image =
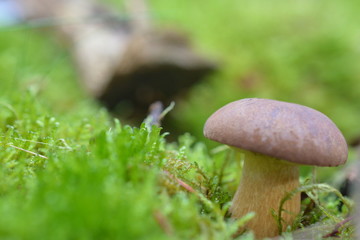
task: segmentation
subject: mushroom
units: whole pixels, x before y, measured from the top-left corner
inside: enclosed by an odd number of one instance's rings
[[[347,144],[339,129],[327,116],[311,108],[296,104],[267,99],[250,98],[229,103],[212,114],[205,123],[204,134],[207,138],[233,147],[244,154],[244,163],[240,184],[234,196],[230,210],[232,218],[238,218],[250,212],[255,212],[255,217],[247,223],[246,228],[252,230],[257,238],[272,237],[279,235],[279,227],[271,212],[273,210],[277,211],[281,201],[286,194],[299,187],[299,165],[329,166],[337,166],[346,162],[347,158]],[[292,224],[300,210],[300,194],[297,194],[284,203],[284,210],[280,217],[284,220],[283,229]]]

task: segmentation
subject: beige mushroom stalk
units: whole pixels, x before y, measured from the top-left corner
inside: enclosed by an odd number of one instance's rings
[[[253,231],[257,238],[272,237],[279,235],[278,224],[270,211],[279,209],[281,199],[289,192],[298,187],[299,183],[299,165],[334,166],[344,164],[347,158],[347,145],[343,136],[337,127],[327,116],[313,109],[296,104],[266,99],[254,99],[241,100],[230,103],[216,111],[207,121],[204,128],[204,135],[210,139],[231,146],[245,154],[243,171],[240,184],[234,197],[230,211],[233,218],[238,218],[249,212],[256,212],[255,216],[245,227]],[[281,218],[285,221],[282,231],[288,225],[292,224],[300,209],[300,195],[298,194],[285,203]]]

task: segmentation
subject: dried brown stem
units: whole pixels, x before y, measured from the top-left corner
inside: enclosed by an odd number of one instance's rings
[[[353,217],[351,216],[347,218],[340,222],[336,224],[332,232],[329,233],[323,236],[323,238],[338,237],[338,235],[340,232],[340,227],[341,229],[344,225],[353,220]]]

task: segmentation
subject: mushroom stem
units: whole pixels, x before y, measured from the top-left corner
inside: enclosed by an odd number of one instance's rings
[[[245,157],[242,176],[240,184],[234,197],[230,211],[233,218],[239,218],[250,212],[256,212],[255,217],[249,221],[245,228],[253,231],[257,238],[272,237],[279,235],[279,226],[271,212],[272,210],[278,211],[281,200],[284,198],[285,194],[293,190],[299,186],[299,170],[298,165],[260,154],[246,151],[241,151],[245,153]],[[292,224],[300,210],[300,194],[297,194],[289,200],[285,202],[283,211],[281,217],[284,221],[282,225],[284,231],[287,225]],[[241,228],[239,231],[245,230]]]

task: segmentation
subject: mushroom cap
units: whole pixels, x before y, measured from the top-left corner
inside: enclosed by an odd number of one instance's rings
[[[318,111],[302,105],[267,99],[249,98],[229,103],[212,114],[205,123],[204,132],[205,137],[215,141],[235,147],[254,152],[259,153],[298,164],[322,166],[337,166],[346,162],[348,153],[347,144],[342,134],[335,124],[326,116]]]

